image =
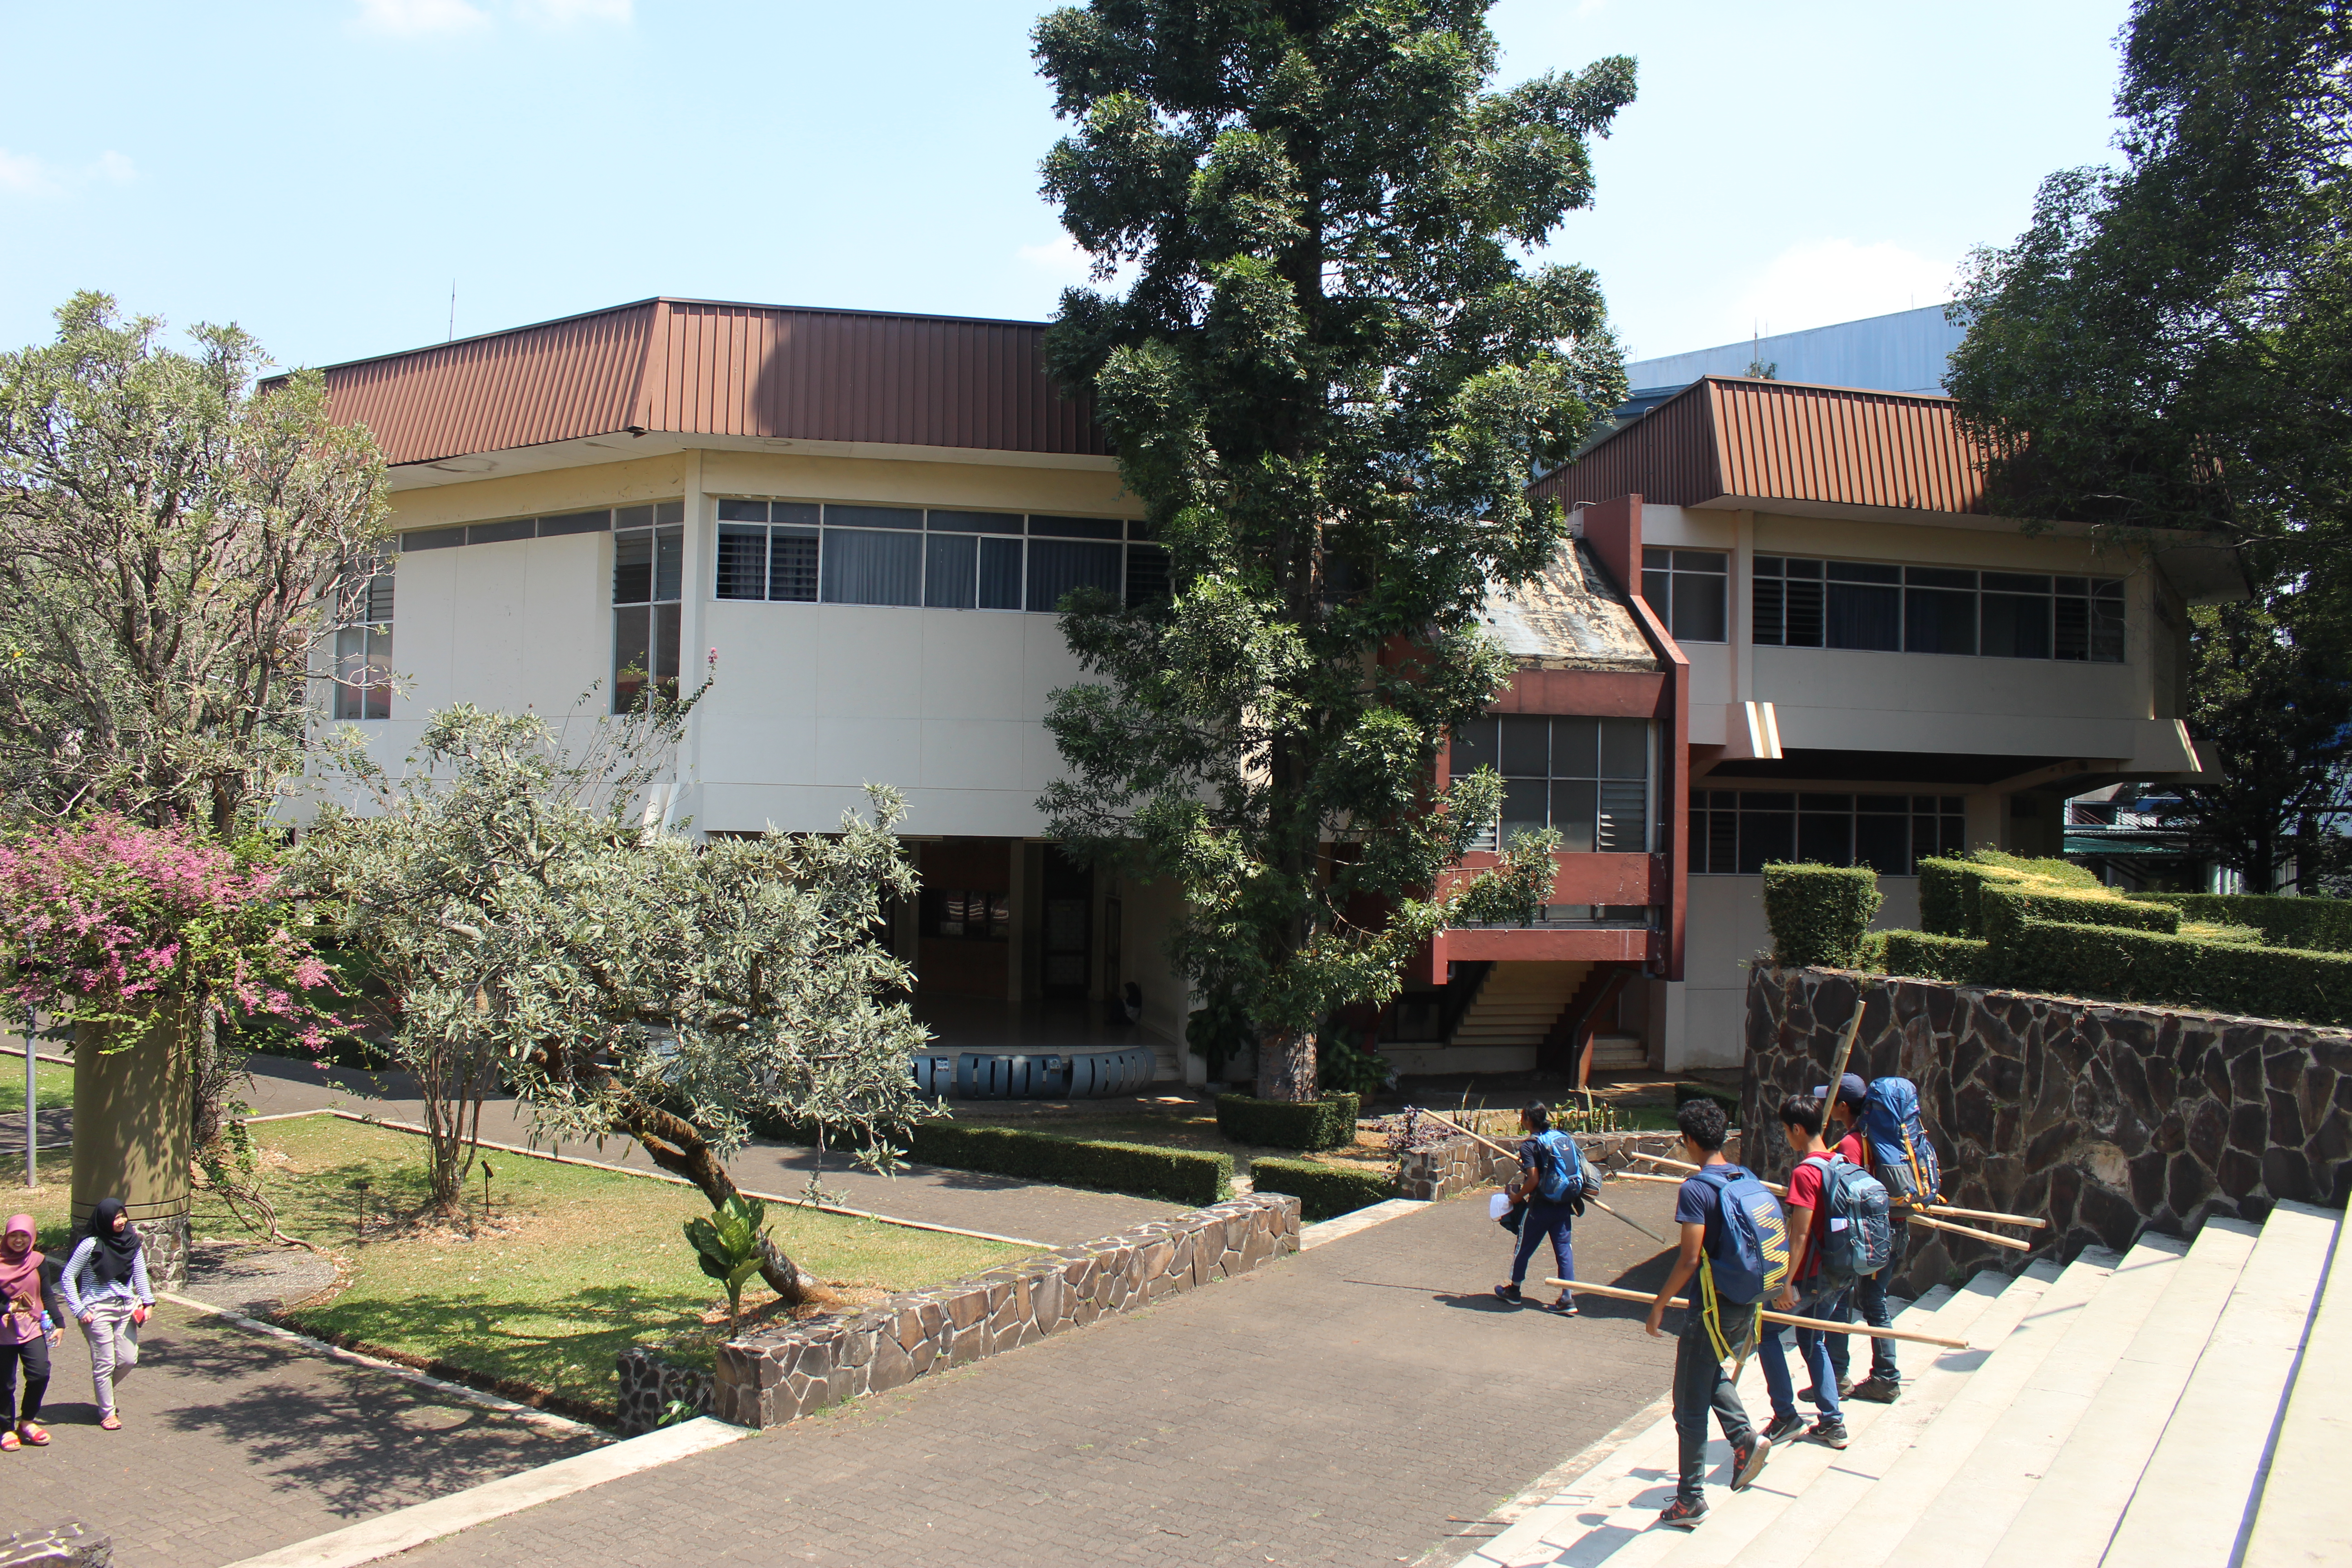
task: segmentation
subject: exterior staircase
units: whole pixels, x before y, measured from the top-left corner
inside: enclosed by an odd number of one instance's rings
[[[2149,1235],[2122,1257],[2092,1248],[2063,1268],[2038,1261],[2014,1279],[1986,1270],[1955,1291],[1938,1286],[1897,1317],[1897,1325],[1969,1341],[1967,1352],[1902,1345],[1903,1393],[1895,1405],[1847,1404],[1850,1447],[1840,1452],[1799,1438],[1776,1447],[1754,1486],[1737,1495],[1722,1487],[1729,1452],[1710,1420],[1708,1517],[1692,1533],[1653,1525],[1675,1489],[1676,1443],[1671,1417],[1661,1419],[1462,1561],[1459,1568],[2136,1568],[2153,1563],[2260,1567],[2352,1563],[2352,1495],[2334,1464],[2345,1452],[2352,1376],[2352,1265],[2341,1242],[2343,1214],[2281,1202],[2263,1226],[2209,1219],[2192,1245]],[[1759,1366],[1750,1359],[1739,1392],[1759,1426],[1770,1412]],[[1856,1341],[1853,1367],[1867,1368],[1865,1342]]]
[[[1527,1070],[1535,1065],[1534,1055],[1564,1009],[1576,995],[1594,966],[1586,961],[1513,962],[1496,963],[1447,1042],[1446,1059],[1462,1064],[1460,1070],[1499,1071]]]

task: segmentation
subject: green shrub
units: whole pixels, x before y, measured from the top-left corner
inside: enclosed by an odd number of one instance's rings
[[[1360,1102],[1356,1094],[1337,1091],[1315,1100],[1296,1102],[1262,1100],[1239,1094],[1222,1094],[1216,1099],[1219,1134],[1229,1142],[1259,1146],[1316,1150],[1341,1147],[1354,1142]]]
[[[2021,857],[1995,849],[1984,848],[1969,852],[1968,858],[1972,862],[2027,878],[2082,889],[2101,889],[2105,886],[2089,868],[2061,858],[2034,858]]]
[[[1885,939],[1878,967],[1888,974],[1968,984],[1985,984],[1992,978],[1990,945],[1984,941],[1899,930],[1881,933]]]
[[[2184,917],[2176,934],[2208,942],[2243,946],[2260,946],[2270,945],[2263,931],[2259,927],[2192,920]]]
[[[2352,1025],[2352,954],[2206,942],[2185,937],[2100,925],[2029,921],[2020,925],[2014,948],[2003,955],[2003,984],[2025,989],[2136,1002],[2167,1003],[2209,1010],[2334,1026]]]
[[[1740,1109],[1740,1096],[1737,1091],[1722,1089],[1696,1082],[1677,1082],[1675,1086],[1675,1102],[1676,1107],[1694,1100],[1711,1100],[1723,1108],[1736,1126]]]
[[[2016,946],[2015,928],[2024,922],[2082,924],[2177,934],[2180,912],[2167,906],[2130,901],[2116,895],[2061,890],[2047,884],[2006,885],[1988,882],[1979,892],[1982,932],[1998,952],[2008,952]]]
[[[1391,1177],[1378,1172],[1327,1164],[1307,1160],[1269,1157],[1252,1162],[1251,1179],[1255,1192],[1285,1194],[1300,1199],[1302,1219],[1312,1221],[1334,1217],[1396,1196]]]
[[[2259,895],[2182,894],[2131,894],[2136,901],[2161,903],[2176,908],[2189,920],[2252,927],[2260,931],[2266,945],[2306,951],[2352,952],[2352,900],[2326,898]]]
[[[1985,895],[1989,889],[2037,899],[2066,901],[2053,906],[2063,913],[2036,914],[2031,918],[2074,920],[2170,931],[2179,923],[2146,920],[2143,914],[2111,912],[2155,908],[2103,887],[2086,869],[2063,861],[2028,859],[1992,850],[1978,850],[1962,858],[1930,858],[1920,860],[1920,921],[1927,934],[1987,939]]]
[[[1803,863],[1776,862],[1763,868],[1763,901],[1774,942],[1774,963],[1786,966],[1852,967],[1859,961],[1868,925],[1882,903],[1874,872],[1866,868],[1839,868]]]
[[[915,1124],[907,1133],[908,1157],[919,1163],[1205,1205],[1232,1196],[1232,1160],[1229,1154],[1122,1142],[1079,1140],[1021,1129],[968,1124],[940,1119]]]

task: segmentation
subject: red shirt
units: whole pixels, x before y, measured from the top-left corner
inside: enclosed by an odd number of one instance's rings
[[[1849,1163],[1867,1169],[1869,1164],[1864,1136],[1856,1128],[1833,1146],[1832,1153]]]
[[[1850,1137],[1827,1154],[1803,1156],[1790,1174],[1786,1207],[1811,1211],[1803,1256],[1793,1261],[1790,1279],[1801,1285],[1819,1273],[1822,1233],[1828,1223],[1822,1210],[1822,1192],[1826,1159],[1843,1155],[1857,1141]]]

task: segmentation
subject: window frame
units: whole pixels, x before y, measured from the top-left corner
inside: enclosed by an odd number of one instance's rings
[[[1750,646],[1843,651],[1925,653],[1958,658],[2024,659],[2106,665],[2129,664],[2127,579],[1843,560],[1759,553],[1751,558]],[[1868,595],[1890,594],[1895,619],[1891,647],[1831,640],[1842,619],[1858,623]],[[1965,647],[1929,647],[1926,610],[1963,595],[1969,611],[1948,626],[1965,623]],[[2035,641],[2017,607],[2040,600],[2039,652],[2013,650]],[[1791,620],[1801,614],[1809,637],[1791,638]],[[2002,618],[1998,640],[1993,635],[1995,604]],[[2078,651],[2067,652],[2070,636]]]

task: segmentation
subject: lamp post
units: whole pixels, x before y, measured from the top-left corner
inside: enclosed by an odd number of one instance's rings
[[[37,1098],[35,1035],[36,1020],[29,1007],[26,1012],[23,1040],[25,1054],[25,1184],[27,1188],[37,1187]]]

